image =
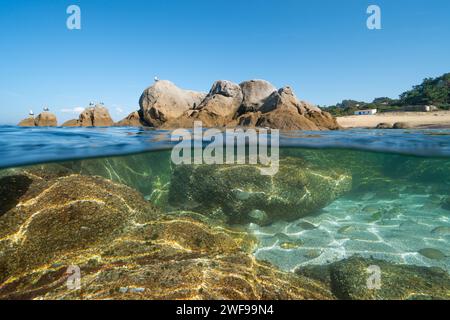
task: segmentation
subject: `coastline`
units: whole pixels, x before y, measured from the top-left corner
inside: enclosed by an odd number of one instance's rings
[[[377,125],[381,123],[387,123],[392,124],[400,122],[406,123],[410,128],[417,129],[439,129],[450,128],[450,111],[436,111],[434,112],[397,112],[381,113],[374,115],[355,115],[336,118],[339,125],[344,129],[353,128],[376,128]]]

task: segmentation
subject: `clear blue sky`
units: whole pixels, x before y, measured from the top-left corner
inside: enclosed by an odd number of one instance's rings
[[[37,113],[46,104],[57,114],[60,122],[77,116],[66,112],[71,109],[84,107],[91,101],[103,101],[109,108],[116,121],[138,108],[138,99],[144,88],[152,84],[154,75],[173,81],[180,87],[208,92],[214,80],[225,79],[237,82],[254,78],[265,78],[278,87],[291,84],[299,97],[320,105],[333,104],[345,98],[369,100],[379,96],[395,97],[426,77],[437,76],[450,71],[450,1],[446,0],[327,0],[228,0],[224,1],[190,0],[0,0],[0,124],[14,124],[26,116],[30,107]],[[369,4],[378,4],[382,11],[382,30],[367,30],[366,25],[366,10]],[[82,29],[69,31],[66,27],[66,9],[71,3],[81,7]]]

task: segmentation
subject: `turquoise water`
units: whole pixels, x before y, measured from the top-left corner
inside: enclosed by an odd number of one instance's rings
[[[206,165],[181,169],[170,161],[170,148],[175,145],[170,140],[170,132],[129,128],[84,129],[80,128],[24,129],[13,127],[1,127],[0,177],[6,177],[28,169],[25,165],[56,172],[50,163],[54,163],[73,174],[100,176],[128,186],[140,192],[142,196],[168,215],[176,211],[192,211],[217,220],[230,228],[239,228],[258,239],[252,254],[259,260],[267,261],[285,271],[292,271],[305,266],[325,265],[355,256],[378,259],[398,264],[439,268],[450,272],[450,130],[355,130],[331,132],[293,132],[280,134],[280,173],[271,178],[251,174],[251,168],[213,167]]]

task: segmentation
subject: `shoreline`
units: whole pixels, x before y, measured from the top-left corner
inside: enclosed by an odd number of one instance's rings
[[[450,129],[450,111],[436,111],[434,112],[391,112],[381,113],[374,115],[355,115],[336,118],[339,125],[344,129],[357,128],[376,128],[377,125],[381,123],[387,123],[392,125],[399,122],[405,123],[412,129]]]

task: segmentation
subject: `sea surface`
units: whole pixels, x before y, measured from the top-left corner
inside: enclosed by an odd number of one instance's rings
[[[320,132],[287,132],[280,135],[280,159],[301,159],[305,165],[297,170],[320,172],[342,172],[351,179],[351,187],[323,205],[295,219],[277,220],[259,224],[254,221],[242,224],[247,231],[258,239],[258,244],[253,253],[257,259],[267,261],[286,271],[293,271],[300,266],[329,264],[355,255],[408,265],[437,267],[450,272],[450,130],[347,130]],[[59,163],[67,167],[83,168],[82,174],[99,175],[135,188],[148,200],[158,205],[169,214],[174,210],[181,209],[167,199],[175,165],[171,163],[170,150],[177,143],[170,141],[170,131],[133,128],[21,128],[3,125],[0,129],[0,176],[12,170],[20,170],[24,166]],[[283,190],[282,179],[278,190]],[[243,197],[249,194],[242,191]]]

